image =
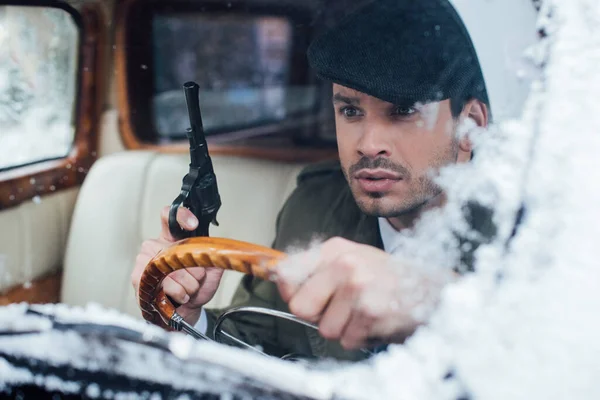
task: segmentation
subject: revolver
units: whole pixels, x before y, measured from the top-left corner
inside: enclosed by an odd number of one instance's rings
[[[170,232],[174,238],[178,240],[189,237],[198,236],[208,236],[209,226],[212,222],[217,227],[216,215],[221,205],[221,201],[211,159],[209,155],[201,116],[199,100],[199,85],[191,81],[184,83],[183,88],[191,127],[186,130],[186,134],[189,140],[190,159],[189,172],[184,176],[180,193],[170,206],[168,223]],[[195,231],[186,231],[181,228],[176,218],[178,209],[181,205],[187,208],[197,217],[199,223]]]

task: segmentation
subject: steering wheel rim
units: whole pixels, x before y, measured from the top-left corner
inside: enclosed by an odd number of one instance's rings
[[[161,283],[171,272],[181,269],[195,267],[215,267],[227,270],[233,270],[267,280],[271,277],[273,270],[277,264],[288,257],[285,253],[268,247],[233,239],[210,237],[194,237],[177,241],[162,250],[148,262],[141,276],[138,291],[138,302],[141,309],[143,318],[147,321],[160,326],[166,329],[170,329],[170,320],[176,313],[175,307],[161,288]]]

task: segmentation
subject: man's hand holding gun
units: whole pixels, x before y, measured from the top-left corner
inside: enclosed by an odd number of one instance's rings
[[[149,261],[164,248],[181,239],[194,236],[208,236],[209,224],[217,224],[216,215],[221,205],[216,180],[203,129],[199,103],[199,86],[193,82],[186,82],[184,88],[191,128],[186,131],[190,144],[190,164],[189,171],[184,177],[180,194],[170,206],[165,206],[161,212],[161,231],[158,238],[144,241],[135,262],[135,266],[131,275],[131,281],[137,294],[141,275]],[[195,325],[200,317],[203,306],[212,299],[219,285],[223,273],[223,269],[197,267],[184,269],[173,272],[163,281],[163,288],[166,295],[179,305],[176,311],[191,325]]]

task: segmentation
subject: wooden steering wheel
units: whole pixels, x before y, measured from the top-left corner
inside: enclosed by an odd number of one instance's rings
[[[198,339],[214,340],[198,331],[184,321],[182,317],[177,314],[176,308],[161,288],[161,283],[171,272],[181,269],[193,267],[215,267],[227,270],[233,270],[261,278],[266,280],[270,279],[276,265],[288,257],[285,253],[267,247],[232,239],[209,237],[193,237],[176,242],[159,252],[147,265],[141,277],[138,293],[139,303],[144,319],[152,323],[167,329],[183,331]],[[225,332],[220,332],[219,328],[225,318],[237,313],[256,313],[284,319],[295,322],[318,331],[318,327],[291,314],[280,311],[256,307],[238,307],[225,312],[216,320],[213,335],[216,339],[217,331],[230,340],[242,346],[265,355],[259,350],[245,342]],[[369,355],[374,354],[366,349],[359,349]],[[295,358],[291,354],[282,358]]]
[[[159,252],[147,265],[141,276],[138,295],[140,307],[145,320],[160,326],[172,326],[172,321],[175,314],[175,307],[161,288],[162,281],[172,272],[180,269],[194,267],[213,267],[238,271],[264,279],[269,279],[273,268],[288,256],[285,253],[266,247],[246,242],[231,239],[208,237],[193,237],[176,242]]]

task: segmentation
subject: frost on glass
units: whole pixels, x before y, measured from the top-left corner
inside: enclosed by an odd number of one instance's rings
[[[76,102],[78,39],[78,29],[70,14],[63,10],[54,8],[11,6],[0,6],[0,169],[21,165],[41,160],[65,156],[69,152],[75,132],[74,109]]]

